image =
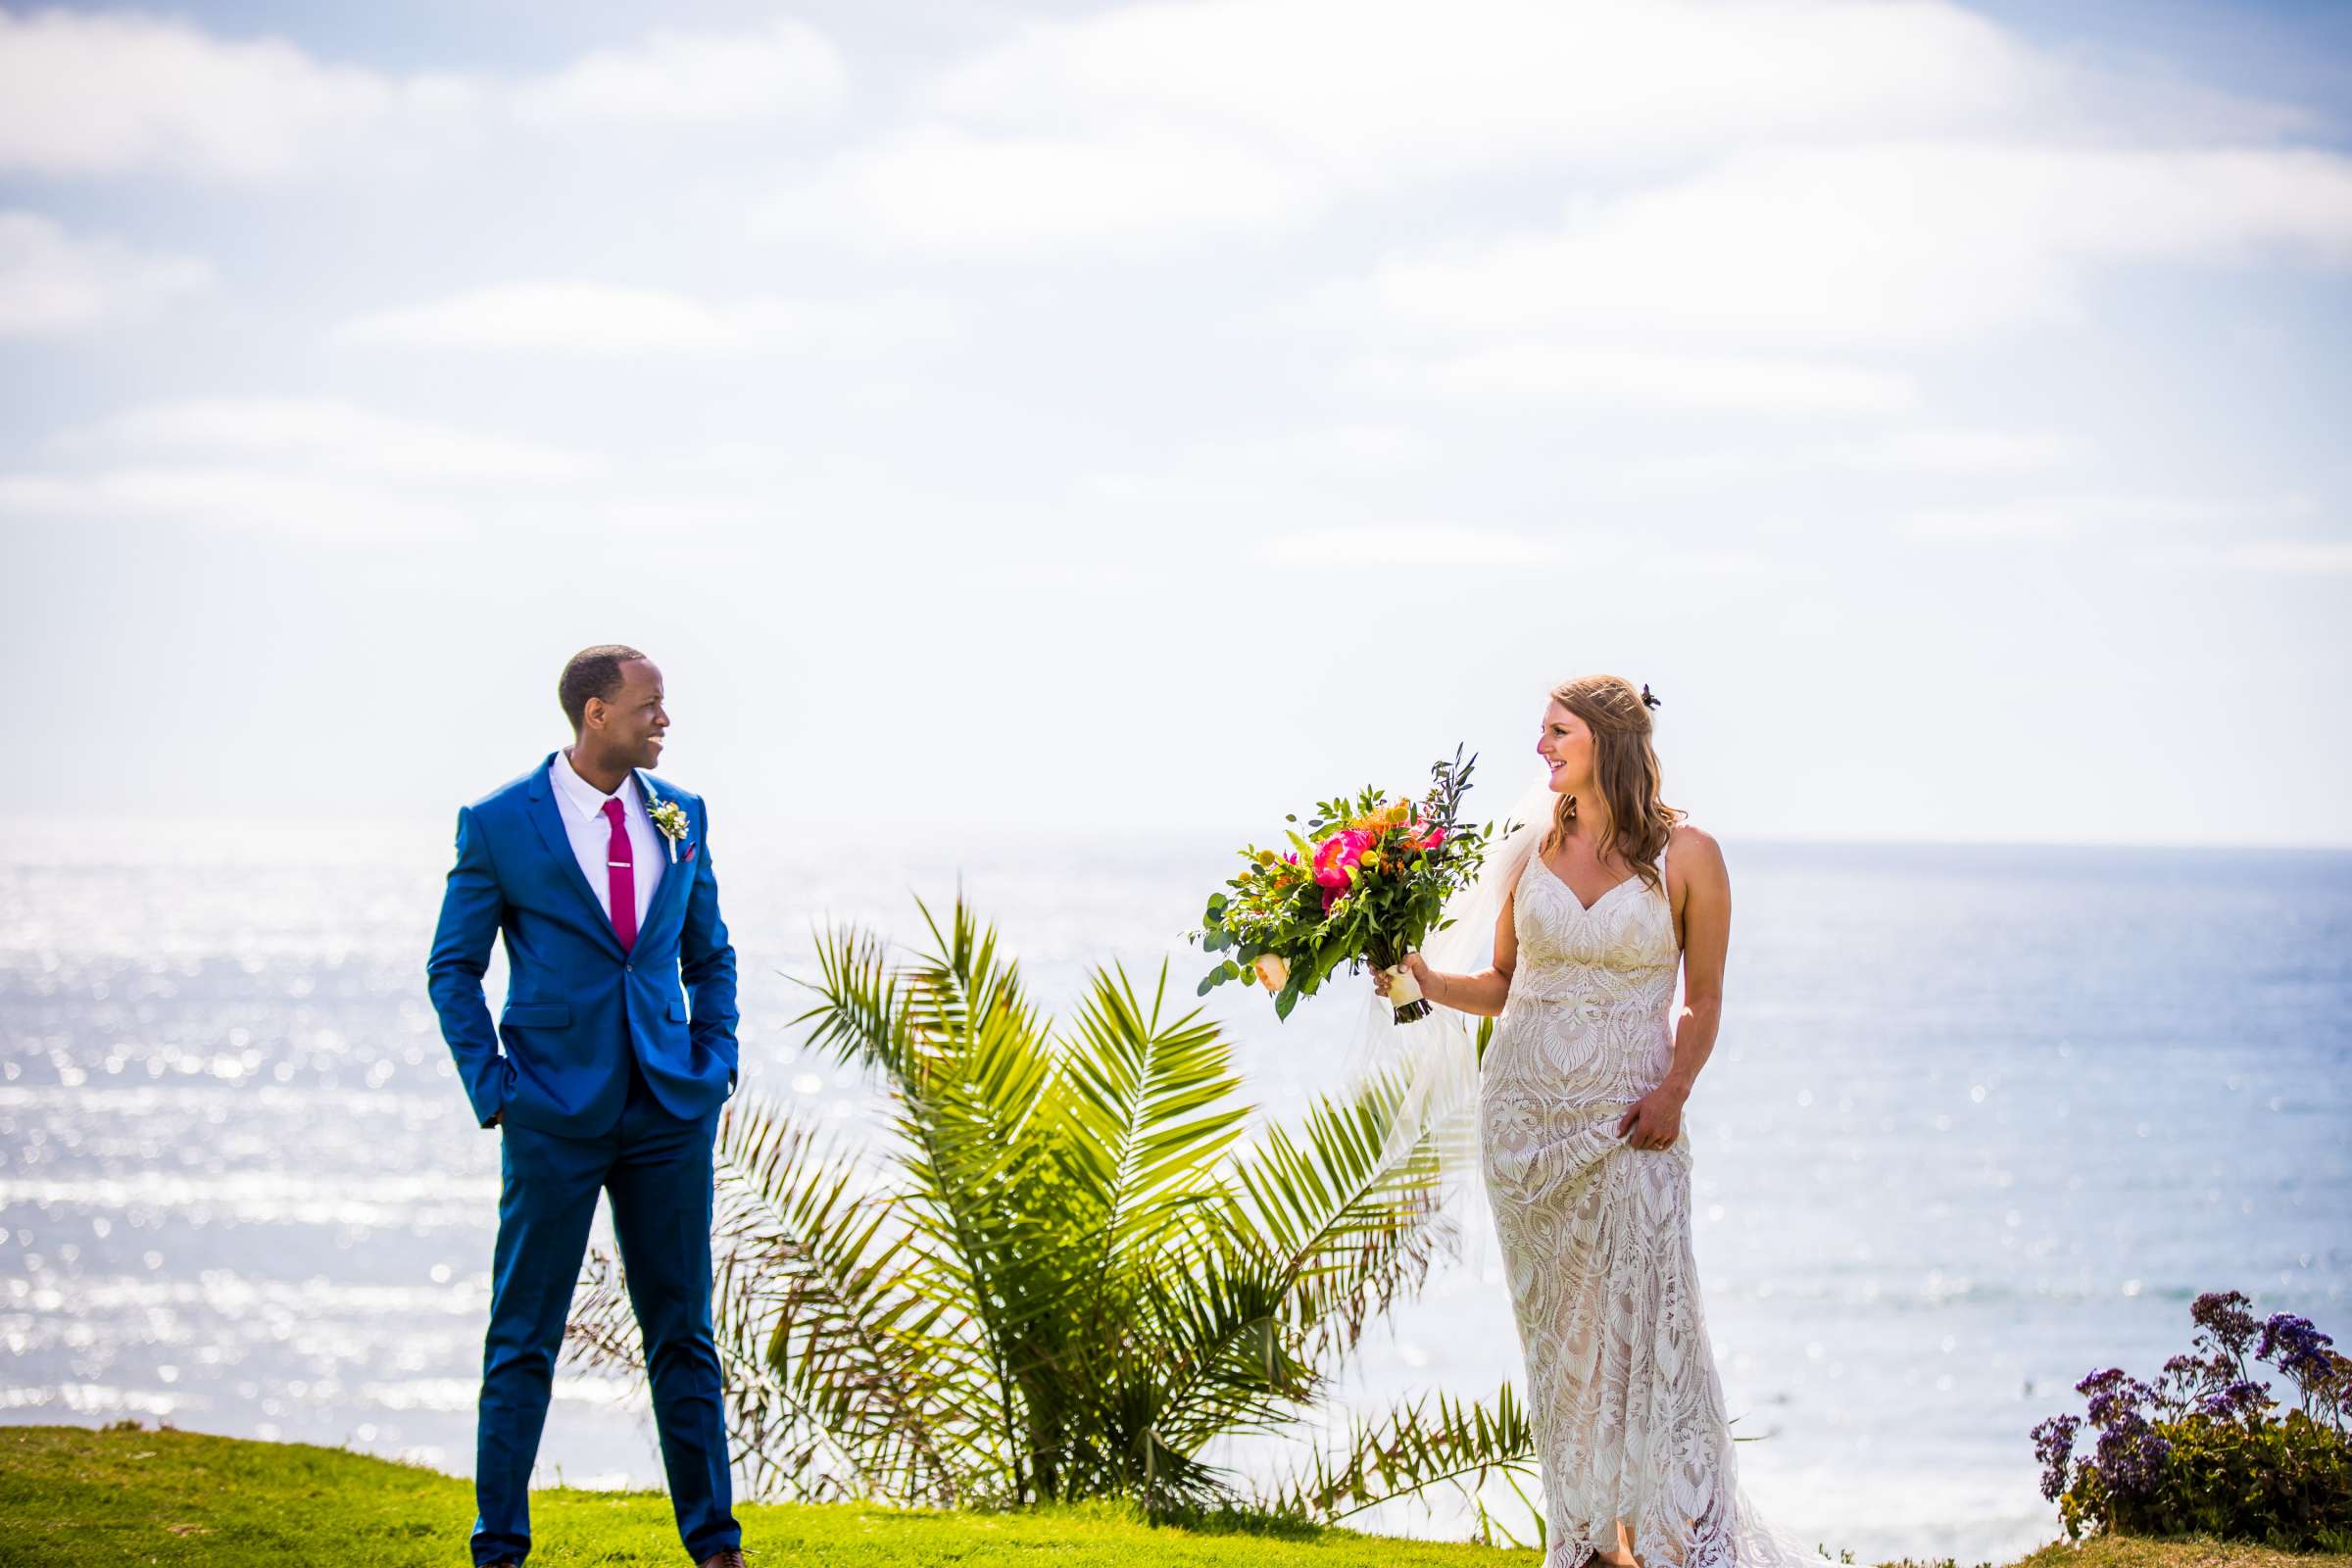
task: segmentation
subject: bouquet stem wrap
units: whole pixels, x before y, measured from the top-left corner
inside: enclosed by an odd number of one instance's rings
[[[1403,966],[1402,956],[1387,961],[1382,954],[1375,953],[1372,956],[1377,970],[1388,977],[1390,984],[1388,998],[1393,1009],[1393,1022],[1402,1024],[1416,1021],[1429,1015],[1434,1005],[1425,999],[1417,980],[1409,969]]]

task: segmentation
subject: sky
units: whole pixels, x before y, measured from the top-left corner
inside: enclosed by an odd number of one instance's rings
[[[1131,4],[548,5],[0,9],[0,639],[24,750],[0,777],[0,806],[52,817],[446,818],[565,741],[555,676],[575,648],[623,640],[657,659],[674,720],[662,771],[746,824],[1265,836],[1286,809],[1369,783],[1415,790],[1431,759],[1469,744],[1498,813],[1528,781],[1545,690],[1595,669],[1652,686],[1668,798],[1725,838],[2351,846],[2352,589],[2352,9],[2327,4],[1588,3],[1183,0]]]

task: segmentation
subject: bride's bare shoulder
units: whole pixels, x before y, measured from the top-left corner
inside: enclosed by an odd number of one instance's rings
[[[1687,821],[1677,824],[1670,832],[1666,855],[1669,870],[1711,870],[1719,875],[1724,869],[1724,859],[1720,844],[1712,834]]]

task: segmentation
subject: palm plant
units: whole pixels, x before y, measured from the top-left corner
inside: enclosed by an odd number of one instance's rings
[[[769,1494],[969,1507],[1124,1495],[1158,1513],[1242,1501],[1233,1477],[1201,1457],[1212,1439],[1291,1430],[1316,1406],[1374,1318],[1418,1289],[1451,1234],[1439,1206],[1439,1153],[1431,1140],[1383,1153],[1400,1086],[1383,1077],[1312,1104],[1300,1125],[1244,1136],[1249,1118],[1224,1037],[1196,1011],[1165,1020],[1166,965],[1147,1005],[1120,968],[1095,969],[1075,1022],[1061,1031],[1028,1000],[1015,964],[959,899],[945,931],[925,906],[931,951],[901,963],[879,938],[851,926],[820,934],[813,1004],[802,1018],[810,1048],[872,1071],[890,1096],[892,1135],[883,1160],[860,1157],[755,1095],[731,1102],[719,1129],[714,1310],[738,1446],[754,1487]],[[1534,1475],[1533,1436],[1507,1387],[1494,1402],[1416,1402],[1352,1430],[1345,1449],[1319,1455],[1255,1505],[1325,1521],[1434,1484]],[[620,1270],[597,1256],[571,1333],[589,1360],[642,1368]]]

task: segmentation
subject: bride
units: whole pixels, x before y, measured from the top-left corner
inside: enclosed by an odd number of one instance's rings
[[[1403,960],[1429,1001],[1464,1015],[1498,1017],[1491,1043],[1475,1070],[1479,1151],[1523,1348],[1542,1464],[1549,1568],[1581,1568],[1594,1557],[1623,1568],[1743,1568],[1824,1561],[1764,1521],[1742,1494],[1698,1293],[1690,1221],[1691,1147],[1682,1110],[1717,1038],[1731,908],[1728,873],[1717,842],[1662,802],[1650,711],[1660,701],[1612,674],[1572,679],[1550,693],[1538,749],[1550,774],[1532,824],[1503,842],[1478,891],[1499,901],[1490,964],[1472,973],[1446,972],[1414,954]],[[1484,923],[1460,922],[1474,944]],[[1673,1006],[1679,967],[1684,1004]]]

